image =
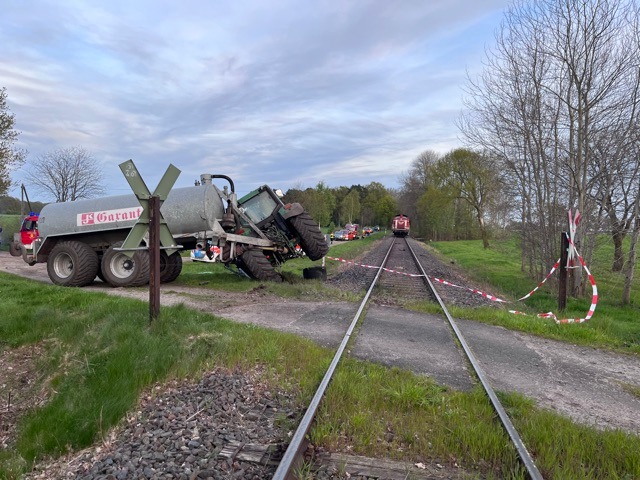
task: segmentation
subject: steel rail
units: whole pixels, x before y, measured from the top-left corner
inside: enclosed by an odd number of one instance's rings
[[[321,400],[331,380],[337,366],[343,354],[361,315],[388,259],[390,253],[395,243],[392,240],[391,245],[378,269],[377,273],[358,309],[334,356],[332,361],[306,411],[275,473],[272,480],[283,480],[293,478],[290,471],[300,453],[305,437],[309,430]]]
[[[543,478],[501,403],[472,351],[458,327],[425,271],[407,238],[405,238],[408,247],[425,280],[433,294],[437,300],[466,355],[482,385],[490,399],[494,409],[498,414],[504,427],[511,439],[518,452],[520,458],[528,472],[532,480],[543,480]]]

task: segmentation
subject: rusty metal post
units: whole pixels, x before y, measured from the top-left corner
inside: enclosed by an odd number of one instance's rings
[[[152,195],[149,199],[149,250],[150,270],[149,293],[150,322],[158,318],[160,308],[160,225],[161,221],[160,208],[160,196]]]
[[[558,309],[561,313],[565,310],[567,301],[567,282],[568,276],[567,267],[569,244],[568,236],[566,232],[561,232],[561,254],[559,268],[559,276],[558,299]]]

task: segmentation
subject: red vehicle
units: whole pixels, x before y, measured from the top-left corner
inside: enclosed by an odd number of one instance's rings
[[[30,212],[23,220],[21,226],[20,231],[14,235],[14,239],[10,247],[10,252],[12,256],[21,256],[21,245],[24,245],[26,249],[32,249],[34,240],[39,237],[38,225],[39,215],[38,213]]]
[[[345,225],[345,229],[351,234],[352,234],[353,238],[349,238],[349,240],[362,238],[361,237],[360,228],[359,224],[355,224],[349,223]]]
[[[399,237],[403,237],[408,235],[410,231],[410,222],[409,217],[403,214],[399,214],[393,218],[392,223],[392,231],[394,235]]]

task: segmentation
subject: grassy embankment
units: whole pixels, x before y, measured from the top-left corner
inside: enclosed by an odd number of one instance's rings
[[[45,285],[0,273],[0,350],[21,348],[37,350],[39,378],[31,393],[37,395],[48,392],[48,402],[21,421],[16,446],[0,453],[0,477],[18,478],[35,459],[76,450],[98,441],[134,407],[139,394],[155,383],[174,377],[197,377],[199,373],[216,366],[247,368],[257,364],[265,366],[270,380],[299,393],[300,403],[309,400],[334,353],[301,338],[257,327],[241,325],[182,307],[164,308],[157,322],[148,325],[148,306],[143,302],[86,291]],[[329,448],[348,448],[352,453],[419,461],[431,458],[456,463],[496,478],[526,478],[517,463],[515,454],[482,392],[457,393],[404,371],[347,359],[341,366],[321,406],[319,418],[311,434],[313,441]],[[640,438],[620,432],[597,432],[535,408],[530,400],[512,394],[500,395],[545,478],[640,478]],[[179,283],[246,292],[256,287],[256,283],[235,276],[216,265],[187,263]],[[306,259],[288,262],[285,275],[292,283],[265,286],[269,293],[293,296],[342,296],[318,282],[300,281],[302,268],[311,264]],[[332,256],[355,258],[374,238],[334,246],[331,251]],[[484,254],[479,245],[459,243],[471,257]],[[532,318],[528,321],[548,324],[552,335],[562,336],[551,321]],[[575,331],[592,329],[591,325],[567,326]],[[463,265],[462,253],[446,252]],[[5,402],[8,388],[3,388],[0,406]],[[327,266],[330,273],[338,264],[329,260]],[[487,279],[488,275],[476,270],[477,278]],[[487,320],[494,308],[481,313]],[[606,280],[599,286],[606,291]]]

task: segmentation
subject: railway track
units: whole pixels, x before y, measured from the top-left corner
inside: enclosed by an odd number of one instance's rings
[[[516,450],[521,461],[531,479],[536,480],[543,478],[489,382],[462,333],[430,279],[420,259],[411,244],[412,240],[408,237],[402,238],[391,237],[388,249],[379,266],[363,276],[370,281],[367,291],[336,352],[332,361],[312,399],[273,477],[274,480],[296,479],[294,470],[301,462],[307,443],[306,438],[314,420],[317,410],[347,347],[353,340],[358,323],[367,321],[362,314],[375,292],[382,292],[386,295],[402,294],[403,296],[423,298],[427,296],[437,302],[446,318],[456,342],[460,345],[466,358],[473,369],[476,379],[482,386],[496,413]]]

